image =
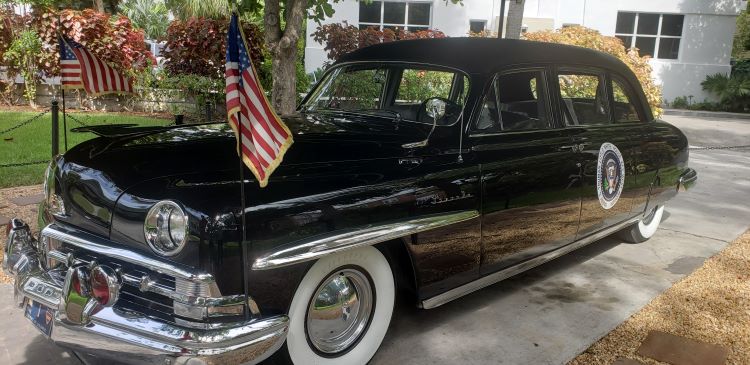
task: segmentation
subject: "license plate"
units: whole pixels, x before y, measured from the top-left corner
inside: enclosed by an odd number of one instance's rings
[[[53,320],[55,312],[54,310],[40,303],[30,300],[26,302],[25,315],[34,325],[38,329],[48,337],[52,336],[51,335],[53,324]]]

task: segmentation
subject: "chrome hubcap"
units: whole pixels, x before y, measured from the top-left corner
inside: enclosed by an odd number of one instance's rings
[[[370,280],[364,273],[352,268],[338,270],[322,281],[311,300],[306,319],[307,336],[311,344],[318,350],[326,354],[334,354],[342,352],[350,348],[361,336],[367,328],[373,308],[374,295]]]

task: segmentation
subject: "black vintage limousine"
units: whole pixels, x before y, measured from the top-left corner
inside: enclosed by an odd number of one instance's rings
[[[296,140],[265,189],[254,180],[245,180],[246,208],[241,210],[239,170],[233,132],[225,123],[157,128],[112,127],[88,129],[99,136],[54,159],[47,172],[38,237],[22,221],[13,219],[2,266],[15,276],[16,301],[29,319],[53,341],[82,355],[127,362],[168,364],[257,363],[271,356],[295,364],[365,364],[374,355],[387,332],[396,294],[407,295],[419,308],[434,308],[615,233],[633,244],[649,239],[659,226],[666,201],[695,183],[696,172],[688,167],[688,141],[678,129],[654,118],[639,83],[627,66],[609,55],[576,47],[524,41],[450,38],[396,42],[360,49],[336,62],[302,102],[297,114],[284,118]]]

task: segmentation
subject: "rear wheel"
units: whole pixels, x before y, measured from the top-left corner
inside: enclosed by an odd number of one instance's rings
[[[376,352],[386,334],[393,310],[395,295],[394,279],[390,265],[384,256],[375,248],[369,246],[322,258],[313,265],[304,277],[296,291],[289,310],[290,323],[286,346],[290,360],[295,364],[319,364],[326,365],[349,364],[366,364]]]
[[[634,224],[618,233],[619,237],[629,243],[639,243],[644,242],[651,238],[656,232],[660,224],[665,206],[656,206],[644,217]]]

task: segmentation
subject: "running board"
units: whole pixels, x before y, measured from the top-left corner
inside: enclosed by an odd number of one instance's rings
[[[531,269],[573,251],[606,237],[638,221],[638,218],[632,218],[618,224],[583,238],[558,249],[488,275],[463,285],[422,301],[420,307],[426,309],[432,309],[493,284]]]

